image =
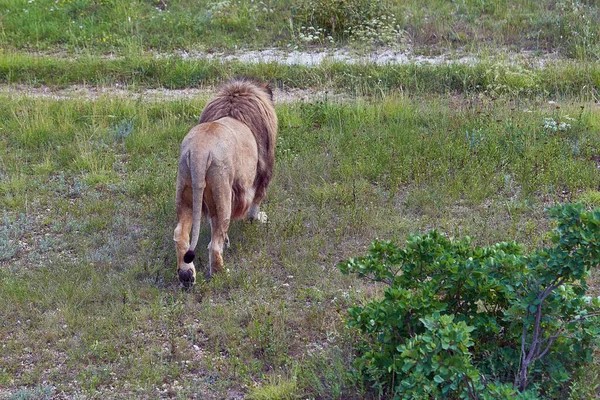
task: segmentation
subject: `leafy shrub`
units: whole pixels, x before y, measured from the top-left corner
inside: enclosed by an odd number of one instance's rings
[[[325,38],[332,43],[335,39],[346,38],[375,45],[392,45],[396,43],[404,43],[405,34],[398,26],[394,15],[382,0],[301,0],[293,13],[296,24],[301,26],[299,34],[300,39],[305,42],[323,42]]]
[[[514,242],[506,242],[487,247],[473,246],[470,238],[459,240],[450,239],[436,231],[410,237],[404,250],[387,241],[375,241],[366,256],[349,260],[338,265],[343,273],[352,273],[386,285],[383,297],[349,309],[349,325],[358,328],[365,336],[358,350],[357,369],[360,376],[383,394],[394,394],[396,398],[510,398],[563,397],[576,370],[592,361],[594,347],[600,337],[600,299],[586,297],[586,278],[600,261],[600,208],[587,213],[581,205],[566,204],[549,210],[550,216],[558,222],[550,236],[554,246],[524,254],[522,246]]]

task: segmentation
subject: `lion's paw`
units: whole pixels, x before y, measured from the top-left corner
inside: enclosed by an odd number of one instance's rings
[[[256,216],[256,220],[264,224],[265,222],[266,224],[268,220],[267,215],[265,212],[259,211]]]

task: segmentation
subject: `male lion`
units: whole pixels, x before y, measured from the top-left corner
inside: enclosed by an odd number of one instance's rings
[[[202,214],[208,217],[211,228],[211,241],[208,246],[209,252],[209,275],[223,268],[222,250],[224,244],[229,245],[228,230],[231,219],[247,218],[266,222],[266,214],[258,209],[264,197],[273,173],[278,122],[273,105],[273,93],[268,85],[246,80],[233,80],[222,87],[215,98],[208,103],[202,113],[198,125],[191,129],[182,141],[178,169],[176,196],[176,206],[178,223],[173,235],[176,245],[178,274],[181,285],[187,287],[195,283],[196,273],[193,261],[195,257],[194,250],[198,241]],[[190,244],[189,233],[193,226],[192,237]]]

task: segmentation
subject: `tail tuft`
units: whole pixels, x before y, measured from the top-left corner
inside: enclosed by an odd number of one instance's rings
[[[191,263],[194,259],[195,257],[195,253],[193,250],[189,250],[185,253],[184,258],[184,262],[187,264]]]

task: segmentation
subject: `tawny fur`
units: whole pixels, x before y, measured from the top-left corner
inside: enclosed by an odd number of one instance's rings
[[[245,80],[234,80],[224,85],[213,100],[207,104],[200,117],[200,123],[191,130],[182,141],[178,169],[176,201],[178,223],[174,233],[174,239],[176,243],[178,272],[182,285],[195,282],[194,251],[198,240],[201,216],[207,216],[211,226],[211,241],[209,245],[210,274],[223,268],[222,249],[227,239],[227,231],[231,219],[256,218],[259,214],[260,203],[264,198],[273,174],[275,144],[277,139],[277,119],[273,105],[272,91],[267,85]],[[191,244],[188,234],[193,226]]]
[[[266,85],[259,86],[244,80],[239,80],[231,82],[224,86],[218,94],[205,108],[200,117],[200,123],[215,121],[224,117],[232,117],[245,124],[250,129],[254,136],[258,147],[259,156],[255,186],[257,192],[256,199],[262,200],[272,177],[275,158],[275,150],[277,131],[277,118],[273,108],[273,95],[271,89]]]

